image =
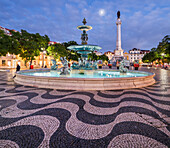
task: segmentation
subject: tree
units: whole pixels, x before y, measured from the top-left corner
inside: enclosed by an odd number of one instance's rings
[[[48,47],[48,43],[50,40],[47,35],[43,36],[42,36],[38,33],[35,34],[29,33],[25,30],[21,30],[21,32],[17,32],[10,30],[11,36],[5,34],[4,31],[0,30],[0,56],[4,56],[8,53],[18,55],[23,59],[25,60],[25,63],[27,63],[27,61],[30,61],[30,65],[32,64],[32,60],[34,60],[34,57],[40,55],[40,51],[44,50]]]
[[[79,58],[82,56],[80,54],[75,51],[67,51],[68,53],[68,60],[78,61],[78,57]]]
[[[71,46],[72,45],[78,45],[76,41],[70,41],[68,42],[63,42],[62,45],[64,45],[65,49],[68,50],[67,47]]]
[[[47,52],[52,56],[53,56],[54,59],[59,59],[61,57],[68,57],[68,53],[66,49],[65,50],[65,46],[59,43],[56,44],[52,45],[51,45],[47,48]]]
[[[16,56],[19,52],[18,48],[19,46],[19,42],[11,37],[11,36],[4,34],[6,33],[2,30],[0,30],[0,56],[6,56],[7,53],[14,54],[16,54]]]
[[[166,45],[165,46],[165,55],[166,53],[165,57],[168,63],[169,61],[170,63],[170,35],[166,35],[163,39],[163,43],[164,41]]]
[[[11,35],[13,35],[11,37],[13,40],[18,42],[18,48],[17,46],[18,53],[21,58],[25,60],[25,64],[26,63],[29,61],[30,61],[30,65],[32,64],[32,60],[36,59],[35,58],[35,56],[39,56],[40,55],[40,51],[42,51],[42,48],[47,48],[49,40],[48,36],[47,35],[43,36],[39,35],[39,33],[34,34],[30,33],[29,33],[25,30],[21,30],[21,33],[17,32],[11,31]]]
[[[98,60],[107,61],[109,60],[107,56],[104,54],[99,56],[98,55]]]
[[[98,57],[95,52],[90,52],[92,53],[88,54],[88,59],[92,59],[90,60],[94,61],[98,60]]]
[[[19,40],[20,44],[21,51],[20,56],[20,58],[21,56],[23,60],[24,58],[27,64],[27,61],[30,61],[30,65],[32,65],[32,59],[33,61],[35,56],[39,56],[40,55],[40,51],[39,46],[38,39],[35,34],[28,33],[26,30],[21,30],[21,36]]]
[[[152,62],[156,60],[160,61],[161,59],[163,60],[164,58],[164,61],[170,62],[170,36],[168,35],[166,35],[158,45],[157,48],[152,48],[150,53],[147,53],[142,59],[143,62],[148,62],[146,63],[151,62]],[[163,58],[162,54],[166,54],[165,55]]]
[[[67,42],[63,42],[62,44],[62,46],[63,44],[68,53],[68,60],[71,60],[78,61],[78,58],[80,58],[80,54],[79,54],[75,51],[67,49],[67,47],[71,46],[72,45],[78,45],[76,41],[71,41]]]
[[[49,37],[46,35],[42,36],[38,33],[34,34],[36,35],[36,38],[39,45],[38,45],[40,49],[40,51],[46,51],[46,50],[48,47],[48,45],[50,41]]]
[[[150,63],[156,60],[158,55],[157,52],[153,51],[150,52],[144,55],[144,57],[142,59],[143,62],[146,63]]]
[[[170,62],[170,35],[166,35],[162,40],[162,42],[159,42],[158,46],[157,47],[157,51],[160,57],[168,62]],[[162,54],[165,54],[164,58],[163,56],[162,58]]]

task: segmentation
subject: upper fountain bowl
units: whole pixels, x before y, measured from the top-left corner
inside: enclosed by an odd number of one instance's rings
[[[85,30],[86,31],[93,29],[92,28],[91,26],[84,25],[80,25],[82,26],[79,26],[76,28],[80,30],[83,31]]]
[[[99,51],[101,48],[102,50],[102,48],[96,45],[88,45],[90,44],[85,45],[81,44],[82,45],[72,45],[68,47],[66,47],[70,50],[72,50],[76,51],[81,54],[83,53],[84,54],[88,54],[93,51]]]

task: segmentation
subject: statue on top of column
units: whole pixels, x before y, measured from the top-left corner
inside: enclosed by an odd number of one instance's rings
[[[120,18],[120,11],[118,11],[117,14],[117,18]]]

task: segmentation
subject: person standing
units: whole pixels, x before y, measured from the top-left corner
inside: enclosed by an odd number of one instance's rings
[[[20,65],[18,64],[17,63],[16,72],[20,71]],[[15,74],[13,78],[17,77],[16,76],[16,74]]]
[[[20,71],[20,65],[18,64],[17,63],[16,72],[19,71]]]

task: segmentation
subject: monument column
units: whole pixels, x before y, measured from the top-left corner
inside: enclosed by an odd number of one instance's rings
[[[116,45],[115,56],[123,56],[123,51],[121,47],[121,25],[122,23],[120,19],[120,11],[118,11],[117,14],[117,19],[116,23],[117,27],[117,36]]]
[[[121,21],[119,17],[116,22],[117,28],[117,34],[116,47],[117,50],[121,50]]]

